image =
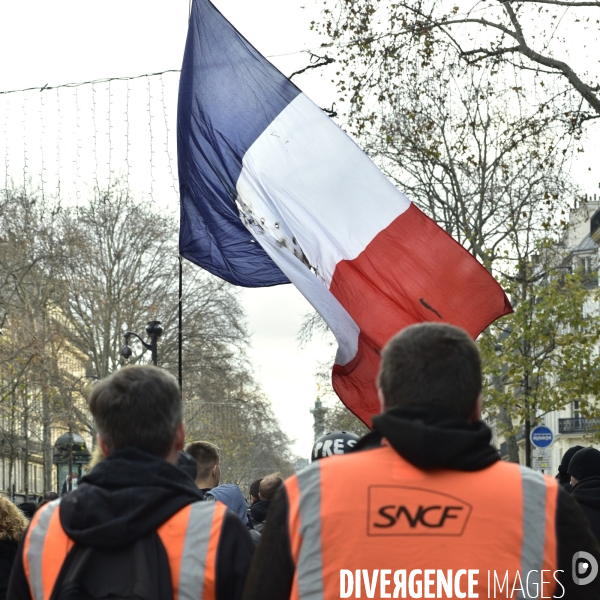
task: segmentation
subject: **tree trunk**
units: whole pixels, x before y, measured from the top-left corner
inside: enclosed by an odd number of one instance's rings
[[[24,411],[23,416],[23,435],[24,439],[23,460],[23,479],[25,502],[29,502],[29,435],[28,431],[29,423],[29,405],[26,391],[23,400],[23,407]]]
[[[519,463],[519,454],[517,441],[514,435],[506,436],[508,462]],[[511,431],[513,427],[512,420],[504,407],[500,408],[498,417],[500,421],[505,427],[506,431]]]
[[[532,450],[530,437],[531,431],[531,421],[529,417],[525,420],[525,444],[526,466],[531,467]]]
[[[52,482],[52,448],[51,429],[52,419],[50,403],[50,396],[48,387],[44,384],[42,391],[42,437],[43,459],[43,476],[44,492],[53,491]]]

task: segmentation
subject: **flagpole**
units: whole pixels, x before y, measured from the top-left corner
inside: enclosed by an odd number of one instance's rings
[[[183,292],[182,263],[183,259],[179,255],[179,284],[178,317],[178,379],[181,391],[182,389],[182,342],[183,338],[182,325],[182,298]]]

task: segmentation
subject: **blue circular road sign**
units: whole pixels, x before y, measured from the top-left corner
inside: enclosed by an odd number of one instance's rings
[[[548,447],[552,444],[553,440],[553,434],[552,430],[545,426],[537,426],[531,431],[530,438],[533,445],[539,448],[544,448]]]

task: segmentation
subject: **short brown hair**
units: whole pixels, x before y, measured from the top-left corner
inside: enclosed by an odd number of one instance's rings
[[[196,460],[197,466],[197,472],[196,479],[201,480],[205,479],[209,476],[212,469],[215,465],[219,464],[219,448],[215,445],[206,441],[196,441],[189,444],[184,450]]]
[[[276,492],[283,483],[280,473],[275,473],[270,475],[265,476],[261,481],[259,485],[259,491],[260,495],[263,500],[271,500]]]
[[[421,406],[428,405],[443,408],[467,419],[472,415],[482,388],[481,360],[477,346],[464,330],[450,325],[441,323],[424,323],[408,327],[395,336],[383,349],[378,385],[383,395],[386,409],[397,406]]]
[[[98,432],[106,444],[110,452],[131,446],[160,457],[165,457],[170,451],[177,428],[182,420],[182,404],[179,386],[176,379],[166,371],[150,365],[136,365],[122,368],[95,385],[91,394],[89,404]]]

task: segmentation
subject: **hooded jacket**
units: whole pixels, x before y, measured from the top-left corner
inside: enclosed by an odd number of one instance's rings
[[[78,488],[60,501],[59,512],[61,525],[65,532],[75,543],[83,546],[107,550],[124,548],[149,535],[172,516],[187,505],[202,500],[202,495],[188,475],[175,466],[161,459],[134,448],[126,448],[115,452],[80,480]],[[254,550],[254,545],[246,529],[236,515],[228,511],[223,521],[217,554],[216,597],[220,600],[236,599],[240,597]],[[8,597],[14,600],[31,599],[28,583],[23,570],[23,542],[18,552],[9,587]]]
[[[589,521],[593,532],[597,539],[600,541],[600,476],[594,476],[582,480],[573,486],[571,492],[571,496],[576,500]]]
[[[487,468],[500,460],[499,452],[490,444],[492,431],[482,422],[469,422],[445,410],[433,407],[395,407],[373,418],[373,431],[359,441],[353,452],[364,451],[379,447],[384,439],[396,452],[413,465],[423,470],[440,469],[476,472]],[[288,520],[289,502],[285,488],[278,491],[269,512],[269,518],[262,535],[262,539],[249,574],[243,600],[258,600],[266,597],[272,600],[289,600],[295,574],[295,567],[292,556]],[[562,570],[561,581],[565,589],[564,599],[586,600],[600,597],[600,578],[588,586],[576,586],[571,577],[571,564],[574,553],[582,550],[591,553],[600,560],[600,548],[574,500],[560,488],[556,516],[556,526],[558,553],[558,568]],[[347,501],[351,501],[354,490],[349,480]]]
[[[267,515],[269,511],[270,505],[270,500],[260,500],[250,507],[250,514],[252,519],[255,524],[260,524],[266,521]]]
[[[11,572],[17,553],[19,543],[11,540],[0,540],[0,600],[6,600],[7,592]]]
[[[248,507],[242,492],[238,486],[234,484],[222,484],[205,493],[205,499],[209,501],[214,500],[222,502],[239,517],[244,524],[246,524],[248,519],[247,514]]]

